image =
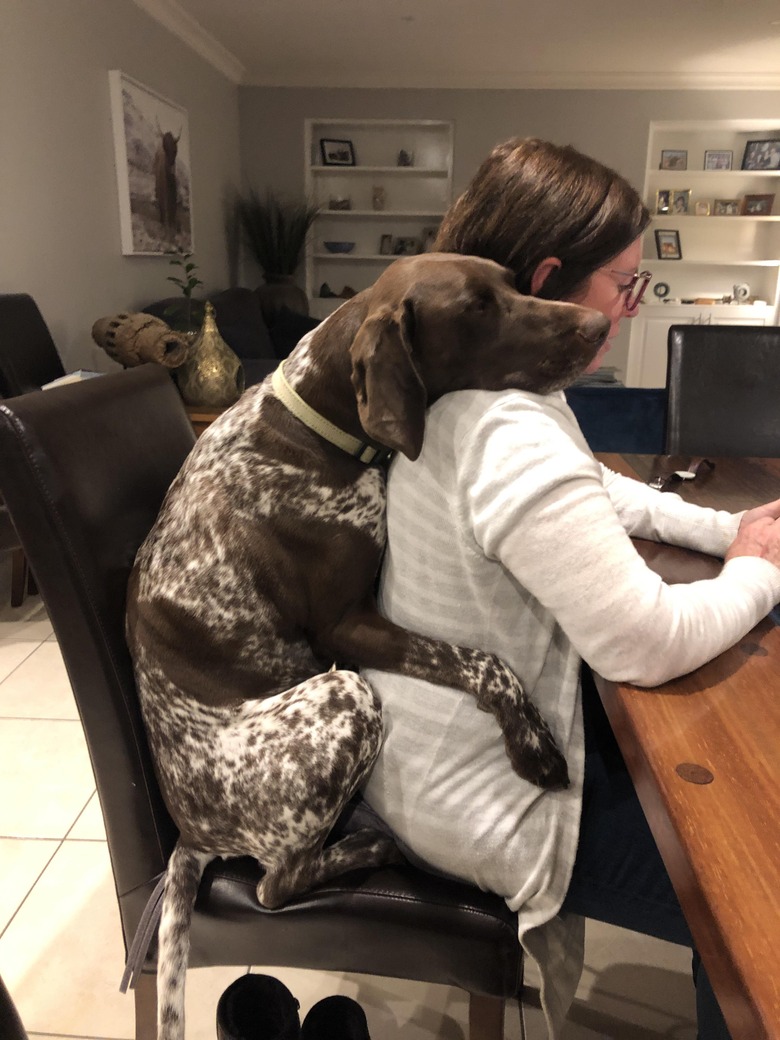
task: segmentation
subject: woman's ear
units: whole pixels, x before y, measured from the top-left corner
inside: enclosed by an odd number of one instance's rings
[[[549,276],[553,271],[562,268],[562,261],[555,257],[548,257],[539,263],[533,273],[530,285],[531,295],[537,296],[539,292]]]

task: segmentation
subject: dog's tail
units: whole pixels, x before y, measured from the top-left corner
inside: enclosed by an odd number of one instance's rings
[[[198,851],[177,843],[168,864],[158,938],[158,1023],[157,1034],[158,1040],[184,1040],[185,979],[189,958],[192,911],[203,871],[215,855]]]

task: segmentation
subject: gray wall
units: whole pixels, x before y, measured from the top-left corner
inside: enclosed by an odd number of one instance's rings
[[[642,190],[649,125],[652,120],[677,119],[774,118],[780,123],[780,91],[620,91],[602,90],[411,90],[242,88],[239,95],[243,183],[261,189],[267,186],[283,191],[303,191],[303,127],[305,118],[424,118],[452,120],[455,125],[454,191],[459,194],[493,145],[512,136],[539,136],[563,144],[570,144],[613,167]],[[607,362],[624,371],[628,342],[626,324]]]
[[[229,268],[223,222],[223,194],[239,181],[238,88],[128,0],[1,0],[0,19],[0,292],[29,292],[39,304],[67,368],[89,367],[105,370],[116,367],[91,341],[90,330],[95,318],[140,306],[177,291],[165,278],[172,272],[165,257],[123,257],[121,249],[107,70],[117,68],[186,108],[189,116],[196,262],[208,290],[228,284]]]

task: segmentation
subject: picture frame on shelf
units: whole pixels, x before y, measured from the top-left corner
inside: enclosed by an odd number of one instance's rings
[[[688,215],[689,211],[690,201],[691,189],[686,189],[682,190],[675,190],[671,192],[670,199],[670,212],[676,215]]]
[[[397,157],[397,166],[402,167],[414,167],[414,153],[411,149],[402,149],[399,150]]]
[[[687,150],[675,149],[662,149],[661,154],[660,169],[674,171],[685,171],[687,168],[687,160],[688,154]]]
[[[356,166],[356,159],[352,140],[320,138],[320,147],[322,164],[326,166]]]
[[[392,234],[382,234],[380,238],[379,253],[381,255],[393,255],[394,249],[394,239]]]
[[[742,164],[742,170],[763,170],[776,171],[780,169],[780,138],[751,141],[746,143]]]
[[[393,251],[393,255],[414,255],[420,252],[420,241],[417,237],[411,236],[399,236],[394,240]]]
[[[671,193],[669,189],[661,189],[656,192],[656,214],[663,215],[668,213],[670,208],[670,197]]]
[[[694,216],[709,216],[711,213],[711,202],[704,200],[699,200],[695,203],[694,210]]]
[[[654,233],[655,237],[658,259],[665,260],[677,260],[682,259],[682,255],[679,231],[671,229],[656,229]]]
[[[775,196],[774,192],[771,194],[748,194],[743,197],[741,211],[742,215],[753,216],[770,216],[772,212]]]
[[[741,203],[739,199],[719,199],[715,198],[713,202],[713,215],[718,216],[739,216]]]
[[[733,165],[733,150],[713,149],[704,151],[704,170],[731,170]]]

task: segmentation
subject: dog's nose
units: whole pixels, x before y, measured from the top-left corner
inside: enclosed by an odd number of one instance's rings
[[[583,318],[580,324],[578,331],[582,337],[590,342],[599,343],[603,341],[606,337],[610,327],[610,322],[608,318],[596,311],[590,311]]]

